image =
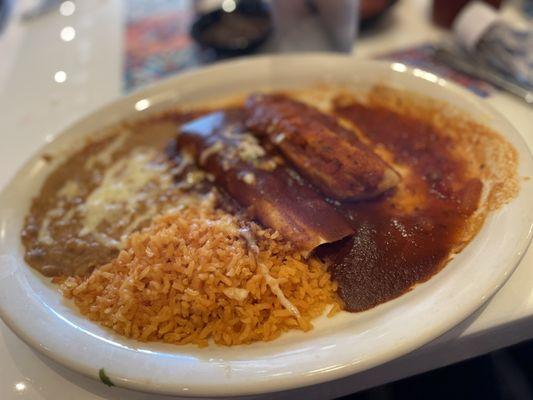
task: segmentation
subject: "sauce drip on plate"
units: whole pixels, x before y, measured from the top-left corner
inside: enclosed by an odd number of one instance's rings
[[[460,248],[468,219],[477,208],[482,188],[481,180],[466,176],[466,161],[453,156],[456,143],[424,121],[401,115],[384,108],[366,106],[355,103],[335,109],[339,115],[354,124],[376,145],[382,146],[392,153],[395,163],[406,167],[400,188],[371,201],[344,204],[339,206],[352,223],[356,233],[350,239],[329,248],[321,249],[323,254],[335,260],[331,270],[333,278],[339,282],[339,293],[349,311],[362,311],[394,298],[406,292],[415,284],[427,280],[441,268],[452,253]]]

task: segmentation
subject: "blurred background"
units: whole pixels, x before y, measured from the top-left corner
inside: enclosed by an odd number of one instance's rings
[[[487,0],[482,2],[462,0],[85,0],[0,0],[0,133],[3,143],[0,158],[5,171],[0,176],[0,186],[4,185],[25,158],[73,121],[125,93],[185,70],[238,57],[315,51],[344,53],[354,57],[387,60],[401,68],[412,67],[421,74],[429,72],[455,82],[490,102],[511,120],[530,120],[517,127],[522,134],[533,135],[533,0]],[[451,333],[433,353],[426,353],[423,363],[404,370],[390,369],[365,387],[377,387],[345,398],[363,399],[432,398],[533,399],[533,306],[521,304],[519,299],[531,293],[529,275],[522,273],[526,278],[499,294],[494,302],[465,327]],[[0,323],[0,399],[10,399],[33,390],[32,399],[62,398],[60,387],[69,386],[68,392],[93,398],[105,398],[106,394],[75,374],[64,372],[31,352]],[[326,392],[323,398],[332,398],[341,392]],[[22,379],[24,386],[14,384]]]
[[[329,51],[350,53],[358,56],[398,60],[433,71],[457,81],[482,95],[490,91],[488,86],[474,79],[480,79],[513,93],[513,83],[530,90],[533,79],[523,70],[531,60],[531,56],[521,61],[519,57],[509,64],[509,47],[532,47],[532,37],[516,42],[516,34],[530,29],[533,4],[532,0],[485,0],[486,7],[469,11],[473,2],[466,0],[170,0],[93,0],[89,1],[33,0],[0,0],[0,30],[3,34],[0,47],[3,60],[0,64],[0,85],[9,73],[10,46],[15,47],[16,37],[22,31],[44,25],[60,31],[41,35],[40,51],[30,53],[33,60],[51,57],[57,52],[64,52],[69,62],[58,67],[58,81],[67,80],[73,69],[84,68],[89,60],[97,60],[97,46],[107,51],[113,44],[121,69],[123,89],[127,91],[184,69],[239,56],[308,51]],[[507,31],[485,40],[494,17],[490,13],[505,18]],[[105,39],[88,36],[98,35],[93,30],[96,24],[109,31]],[[506,53],[493,44],[487,49],[486,41],[502,42]],[[457,15],[472,11],[461,25]]]

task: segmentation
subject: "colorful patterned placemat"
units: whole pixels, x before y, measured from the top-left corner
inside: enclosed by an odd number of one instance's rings
[[[125,52],[124,75],[124,87],[125,91],[144,85],[186,68],[196,65],[195,49],[188,32],[194,16],[193,0],[126,0]]]

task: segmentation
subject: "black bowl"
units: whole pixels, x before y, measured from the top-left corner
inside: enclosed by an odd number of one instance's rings
[[[251,53],[266,41],[272,32],[272,22],[269,10],[265,4],[261,1],[253,0],[236,1],[236,6],[233,11],[227,12],[222,9],[218,9],[202,15],[192,24],[190,32],[191,36],[201,47],[214,50],[218,55],[225,56],[241,55]]]

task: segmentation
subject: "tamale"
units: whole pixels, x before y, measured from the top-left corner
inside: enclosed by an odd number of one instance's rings
[[[328,196],[341,201],[357,200],[374,197],[393,187],[399,183],[400,175],[367,146],[356,137],[355,133],[340,125],[334,117],[323,113],[313,107],[281,95],[256,94],[249,97],[246,102],[247,117],[246,126],[256,134],[266,136],[283,154],[301,174]]]
[[[242,122],[242,113],[238,111],[214,112],[181,126],[176,142],[179,150],[189,153],[200,167],[214,176],[216,185],[227,193],[263,224],[278,231],[302,250],[311,251],[321,244],[337,241],[353,233],[348,221],[331,205],[324,200],[319,193],[275,156],[268,154],[255,137],[245,131]]]

